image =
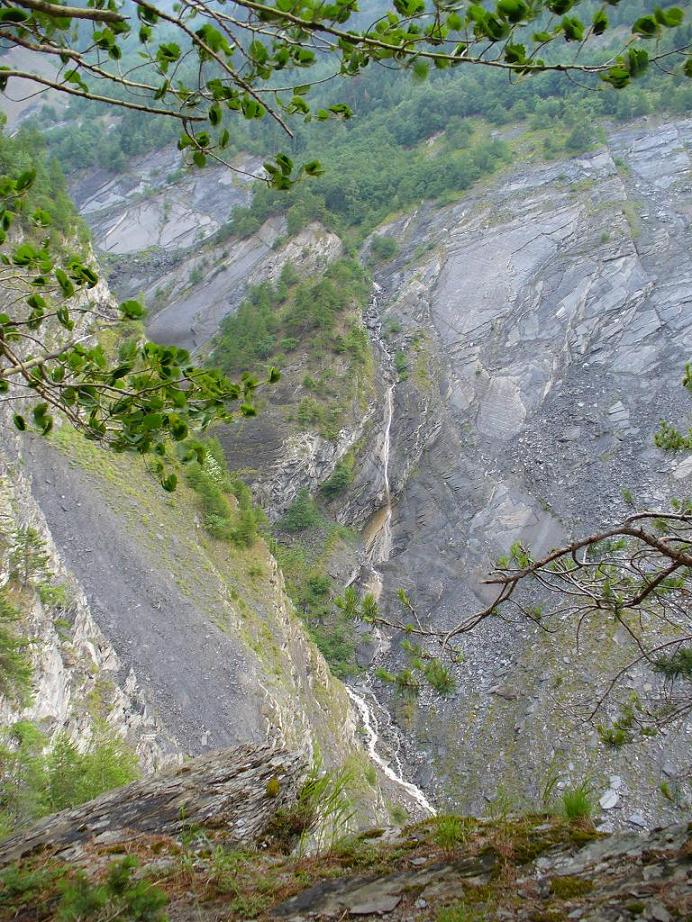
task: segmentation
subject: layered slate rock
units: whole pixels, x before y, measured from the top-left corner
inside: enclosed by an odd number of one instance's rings
[[[383,918],[396,922],[431,919],[442,905],[454,907],[448,911],[450,918],[477,920],[530,920],[534,922],[556,922],[563,919],[579,919],[583,922],[618,922],[633,919],[662,922],[688,917],[692,909],[690,829],[684,824],[653,831],[647,835],[621,834],[594,841],[576,851],[561,844],[522,868],[517,855],[502,862],[492,848],[476,857],[446,862],[434,862],[422,867],[397,871],[379,876],[345,876],[336,880],[325,880],[275,907],[267,916],[293,922],[307,922],[312,919]]]
[[[123,787],[73,809],[62,812],[42,820],[26,832],[11,837],[0,844],[0,865],[23,859],[39,851],[47,850],[62,858],[76,858],[87,844],[117,846],[143,835],[179,836],[186,828],[202,827],[207,831],[214,831],[223,842],[250,845],[265,833],[278,810],[295,802],[306,767],[303,756],[265,745],[222,750],[194,759],[184,765]]]
[[[679,382],[692,345],[692,226],[690,222],[692,121],[683,118],[673,125],[643,123],[609,132],[602,149],[560,163],[526,163],[441,209],[429,203],[377,230],[398,240],[398,256],[376,271],[378,310],[385,328],[400,331],[385,338],[387,350],[407,356],[410,374],[395,384],[389,475],[394,502],[392,555],[385,565],[381,610],[400,617],[399,588],[405,587],[420,618],[443,631],[488,603],[492,594],[483,582],[494,562],[518,541],[538,556],[575,535],[591,533],[630,514],[632,497],[638,508],[665,508],[671,496],[688,496],[692,465],[655,447],[653,440],[661,417],[687,428],[690,398]],[[628,637],[597,618],[582,632],[577,646],[571,619],[557,620],[553,636],[510,613],[506,622],[488,622],[460,641],[464,661],[452,666],[459,690],[444,700],[423,691],[411,715],[383,685],[374,689],[405,726],[404,762],[417,781],[446,809],[477,812],[503,789],[519,802],[536,802],[546,779],[554,774],[564,787],[591,776],[600,798],[612,773],[620,774],[626,786],[607,818],[613,826],[634,827],[628,816],[642,814],[647,828],[679,817],[674,802],[650,794],[661,782],[677,784],[683,804],[692,727],[688,724],[630,747],[626,756],[602,747],[595,729],[580,722],[574,706],[601,695],[612,675],[638,654]],[[378,664],[393,673],[409,664],[394,642]],[[643,668],[631,677],[632,691],[644,698],[652,691]],[[512,696],[498,695],[498,687],[512,688]],[[606,724],[618,710],[597,717]]]

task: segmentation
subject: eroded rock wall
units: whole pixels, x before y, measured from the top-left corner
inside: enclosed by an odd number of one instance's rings
[[[653,124],[611,132],[605,149],[573,160],[523,168],[443,209],[427,205],[384,229],[400,242],[400,256],[377,277],[381,317],[401,327],[389,347],[406,353],[409,377],[396,386],[391,463],[394,493],[393,552],[385,571],[385,605],[395,607],[394,591],[401,585],[412,595],[420,616],[438,626],[449,626],[490,599],[480,580],[493,560],[518,539],[538,553],[558,544],[564,537],[617,519],[629,511],[623,491],[630,490],[638,505],[655,507],[689,486],[689,463],[656,450],[651,442],[661,416],[684,423],[690,413],[679,379],[692,345],[691,177],[689,152],[692,122]],[[596,625],[577,651],[568,629],[551,638],[511,622],[487,625],[462,642],[465,660],[455,671],[460,689],[448,704],[423,698],[413,710],[391,701],[418,751],[419,779],[456,808],[479,810],[502,789],[513,797],[539,798],[544,782],[555,774],[561,785],[588,776],[599,791],[620,784],[615,815],[648,821],[672,811],[657,786],[685,774],[691,729],[685,726],[620,753],[604,750],[592,728],[579,723],[573,699],[591,695],[630,652],[626,637],[603,623]]]

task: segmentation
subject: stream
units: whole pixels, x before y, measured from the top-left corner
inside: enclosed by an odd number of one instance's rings
[[[379,321],[376,314],[377,304],[377,289],[370,305],[375,318],[371,330],[377,337],[382,354],[390,370],[390,382],[386,388],[383,428],[383,438],[380,456],[384,486],[384,503],[373,517],[365,537],[368,574],[364,587],[379,601],[383,588],[383,579],[378,567],[389,559],[393,549],[392,526],[393,509],[390,479],[391,430],[394,413],[394,399],[395,383],[390,355],[382,339]],[[413,783],[405,780],[402,775],[402,767],[396,750],[392,761],[388,761],[377,751],[382,742],[379,723],[373,706],[364,695],[368,693],[377,707],[381,707],[370,687],[356,690],[346,684],[347,693],[359,713],[364,728],[366,749],[371,759],[389,779],[404,791],[423,810],[430,815],[435,815],[436,810],[422,791]],[[384,643],[376,627],[375,632],[378,639],[378,653],[382,650]],[[390,720],[390,731],[396,736],[400,732]]]
[[[360,715],[365,732],[365,744],[368,754],[372,760],[391,781],[401,788],[429,815],[435,815],[436,811],[424,794],[415,784],[406,781],[397,770],[380,755],[377,748],[380,741],[379,728],[378,722],[373,709],[366,700],[351,687],[346,684],[346,690],[350,698]]]

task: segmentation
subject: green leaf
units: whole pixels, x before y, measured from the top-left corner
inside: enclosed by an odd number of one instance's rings
[[[505,48],[505,59],[508,63],[515,64],[523,64],[526,60],[526,47],[522,44],[508,44]]]
[[[321,175],[325,172],[321,165],[320,161],[314,160],[308,162],[303,165],[303,169],[306,175],[315,177]]]
[[[27,427],[26,420],[21,414],[15,413],[13,416],[13,420],[14,424],[19,431],[25,431]]]
[[[427,78],[429,71],[429,66],[427,62],[419,58],[415,60],[412,67],[412,71],[415,79],[422,81]]]
[[[550,0],[547,5],[550,11],[558,15],[564,15],[574,4],[574,0]]]
[[[592,22],[593,35],[602,35],[608,27],[609,21],[606,13],[602,10],[598,10],[594,15]]]
[[[681,25],[684,19],[684,13],[682,9],[678,7],[670,7],[666,9],[656,8],[654,14],[656,21],[667,28],[673,28]]]
[[[641,75],[648,69],[649,63],[649,56],[646,50],[639,48],[629,48],[627,56],[627,66],[631,77],[635,78]]]
[[[0,22],[11,23],[20,23],[25,22],[31,18],[31,13],[22,9],[14,8],[4,8],[0,10]]]
[[[138,300],[126,300],[119,305],[119,309],[122,315],[127,319],[134,320],[141,319],[146,313],[144,306]]]
[[[498,13],[504,16],[512,23],[517,23],[525,19],[528,13],[528,8],[526,3],[521,0],[498,0],[497,7]]]
[[[646,15],[636,20],[632,27],[632,32],[646,38],[652,38],[659,32],[659,26],[654,15]]]
[[[175,62],[181,57],[181,48],[175,43],[165,43],[159,46],[156,52],[155,58],[162,73],[166,73],[170,64]]]
[[[564,17],[562,21],[561,25],[566,41],[581,41],[584,39],[585,31],[583,23],[577,17]]]
[[[213,103],[209,110],[209,120],[212,126],[216,127],[221,123],[222,117],[222,111],[220,105],[217,103]]]

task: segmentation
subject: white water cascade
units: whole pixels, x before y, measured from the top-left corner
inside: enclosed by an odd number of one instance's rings
[[[386,390],[383,440],[380,455],[384,485],[384,504],[374,517],[366,535],[366,545],[370,574],[367,584],[368,589],[378,602],[383,588],[382,579],[376,566],[390,559],[392,548],[392,504],[389,471],[391,444],[391,428],[393,416],[393,404],[394,384],[390,384]]]
[[[365,743],[368,754],[372,760],[391,781],[401,788],[429,815],[436,815],[436,810],[418,787],[412,783],[405,780],[379,753],[377,748],[379,740],[379,726],[373,710],[364,698],[351,687],[346,684],[346,691],[361,717],[365,733]]]

